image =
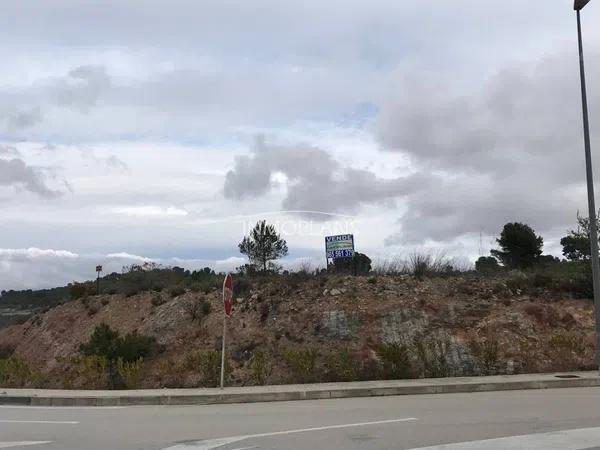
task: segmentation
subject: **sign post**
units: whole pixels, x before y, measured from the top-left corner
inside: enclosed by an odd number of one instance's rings
[[[226,330],[227,318],[231,316],[232,311],[233,299],[233,287],[232,276],[228,273],[224,279],[223,288],[224,315],[223,320],[223,333],[222,342],[221,363],[221,367],[220,388],[223,389],[224,387],[225,363],[225,354]]]
[[[101,273],[103,269],[102,265],[98,265],[96,266],[97,278],[97,295],[101,294],[100,293],[100,273]]]

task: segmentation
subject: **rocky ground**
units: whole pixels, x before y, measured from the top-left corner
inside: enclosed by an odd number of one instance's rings
[[[525,293],[518,289],[511,289],[504,278],[485,278],[465,274],[419,280],[407,275],[354,277],[337,275],[302,276],[274,276],[253,282],[243,295],[236,298],[233,316],[228,321],[228,353],[231,369],[227,383],[238,385],[370,378],[381,372],[368,371],[390,355],[383,348],[398,348],[386,344],[403,343],[408,359],[398,356],[402,363],[413,365],[409,376],[459,375],[587,369],[593,367],[593,311],[591,301],[559,296],[540,289]],[[193,355],[206,350],[220,350],[222,330],[221,293],[215,290],[209,293],[187,292],[173,298],[169,292],[147,292],[132,296],[105,295],[69,302],[36,315],[23,324],[0,329],[0,344],[14,347],[14,357],[25,362],[42,376],[35,381],[47,387],[103,387],[101,377],[90,377],[83,368],[76,369],[80,343],[87,341],[97,324],[106,323],[123,334],[134,331],[155,337],[162,348],[161,352],[146,359],[136,387],[185,386],[210,385],[215,380],[198,372]],[[202,301],[211,303],[211,313],[193,316]],[[298,367],[291,358],[303,360],[309,367]]]

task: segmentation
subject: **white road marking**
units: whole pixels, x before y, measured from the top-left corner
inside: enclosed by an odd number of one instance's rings
[[[30,446],[35,445],[48,444],[52,442],[50,441],[18,441],[14,442],[0,442],[0,448],[8,448],[15,447]]]
[[[37,424],[79,424],[79,422],[77,421],[58,421],[36,420],[1,420],[0,418],[0,423],[10,423]]]
[[[125,406],[34,406],[12,405],[0,405],[0,409],[15,409],[38,410],[86,410],[121,409],[125,409]]]
[[[592,428],[576,429],[524,435],[493,439],[456,443],[425,447],[410,449],[414,450],[524,450],[581,450],[600,445],[600,427]]]
[[[162,450],[209,450],[217,448],[222,446],[241,441],[247,438],[243,436],[237,437],[223,438],[207,440],[191,442],[183,444],[179,444]]]
[[[413,421],[419,420],[416,418],[403,418],[399,419],[393,419],[378,421],[346,424],[290,430],[235,436],[223,438],[199,441],[176,445],[162,450],[209,450],[233,443],[252,438],[266,437],[325,430],[337,429],[395,423]]]
[[[234,449],[231,450],[248,450],[253,449],[259,447],[257,446],[249,446],[247,447],[242,447]]]

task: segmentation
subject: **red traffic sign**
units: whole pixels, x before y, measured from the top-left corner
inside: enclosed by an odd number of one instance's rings
[[[227,274],[224,280],[223,287],[223,298],[225,314],[230,317],[232,312],[233,298],[233,283],[231,274]]]

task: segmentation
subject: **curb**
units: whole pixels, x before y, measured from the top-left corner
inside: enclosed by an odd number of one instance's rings
[[[584,372],[571,375],[567,378],[557,378],[556,374],[546,374],[535,377],[521,375],[494,377],[431,379],[419,380],[404,380],[381,382],[361,382],[302,385],[272,386],[253,388],[231,388],[221,391],[214,389],[175,389],[165,393],[160,390],[116,391],[49,391],[8,389],[0,391],[0,405],[57,406],[121,406],[144,405],[199,405],[268,402],[387,396],[483,392],[497,391],[589,387],[600,387],[600,377],[597,372]]]

